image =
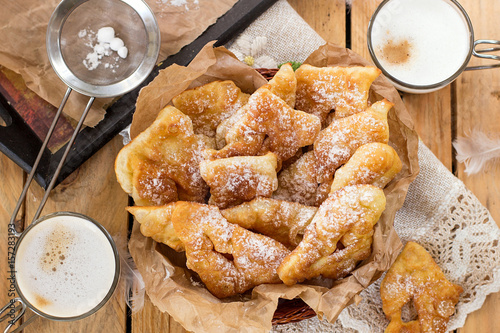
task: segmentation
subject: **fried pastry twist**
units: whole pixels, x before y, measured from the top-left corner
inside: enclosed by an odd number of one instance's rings
[[[314,152],[316,159],[317,179],[319,183],[325,182],[332,179],[333,175],[338,168],[347,162],[358,148],[365,144],[373,142],[388,143],[389,137],[389,128],[387,120],[387,114],[393,105],[385,99],[375,103],[365,111],[351,116],[334,121],[327,128],[320,132],[314,144]]]
[[[346,164],[336,171],[331,188],[331,193],[347,185],[364,184],[371,184],[383,189],[401,170],[402,166],[401,160],[395,150],[387,144],[379,143],[368,143],[358,148]]]
[[[280,163],[294,156],[300,148],[312,144],[320,130],[321,125],[317,117],[301,111],[294,110],[268,89],[258,89],[249,99],[246,112],[229,130],[226,135],[227,146],[218,151],[209,151],[208,153],[212,159],[239,156],[260,155],[270,151],[276,154]]]
[[[398,332],[431,332],[435,333],[446,332],[449,318],[454,312],[463,288],[448,281],[439,267],[428,252],[421,246],[414,242],[408,242],[389,270],[381,283],[380,290],[384,312],[391,321],[385,331],[386,333]],[[401,317],[402,307],[412,300],[419,319],[404,323]]]
[[[221,211],[222,215],[231,223],[237,224],[246,229],[258,232],[278,241],[289,248],[292,249],[296,247],[302,239],[305,229],[310,223],[317,210],[317,208],[286,201],[260,197],[230,208]]]
[[[368,254],[366,250],[371,244],[374,226],[385,208],[386,199],[382,190],[371,185],[356,185],[345,187],[333,193],[322,203],[312,221],[307,228],[303,239],[292,253],[285,258],[278,269],[279,276],[285,284],[290,285],[322,275],[327,276],[346,276],[346,267],[353,269],[352,260],[356,263]]]
[[[287,248],[278,242],[266,236],[254,233],[234,224],[228,223],[217,207],[189,202],[178,202],[172,217],[172,222],[177,234],[185,246],[187,261],[187,267],[198,273],[201,279],[211,293],[217,297],[223,298],[244,292],[260,284],[281,282],[276,271],[280,262],[290,252]]]
[[[248,102],[249,95],[244,93],[235,85],[233,81],[225,80],[227,81],[216,81],[191,89],[185,91],[172,99],[172,102],[175,107],[190,117],[193,123],[193,129],[196,134],[203,134],[210,137],[214,137],[218,125],[225,119],[229,117]]]
[[[258,89],[267,89],[287,103],[292,109],[295,104],[297,83],[293,69],[290,64],[283,64],[273,78],[268,83]],[[219,124],[216,131],[216,143],[217,149],[221,149],[226,145],[226,141],[225,137],[230,128],[249,110],[249,106],[244,106]],[[262,134],[255,134],[261,142],[265,136]],[[252,155],[248,153],[239,155]]]
[[[370,87],[373,81],[380,75],[381,71],[375,67],[364,67],[360,66],[346,67],[315,67],[310,65],[302,64],[295,73],[297,80],[297,90],[296,109],[304,111],[313,114],[319,117],[324,126],[328,115],[333,109],[337,119],[346,117],[365,110],[367,107],[368,95]]]
[[[282,65],[278,71],[274,76],[269,82],[269,83],[261,87],[268,89],[274,94],[280,98],[288,104],[291,108],[295,107],[296,98],[297,80],[295,76],[295,73],[290,63],[287,63]]]
[[[140,232],[146,237],[150,237],[157,242],[165,244],[179,252],[184,250],[184,245],[178,237],[172,223],[172,216],[176,206],[176,202],[173,202],[163,206],[137,206],[127,207],[127,211],[133,215],[140,224]]]
[[[204,150],[213,146],[209,138],[203,135],[194,135],[191,119],[173,106],[168,106],[161,111],[153,124],[135,138],[119,152],[115,161],[115,172],[118,180],[124,191],[132,196],[136,204],[142,206],[161,205],[178,200],[182,200],[203,202],[208,193],[208,187],[201,177],[198,165],[203,158],[202,154]]]
[[[327,198],[331,185],[331,181],[319,184],[317,180],[316,159],[313,151],[309,151],[301,156],[299,159],[280,172],[278,176],[278,189],[274,192],[272,197],[276,199],[291,201],[310,206],[318,206]]]
[[[200,169],[201,175],[210,187],[211,196],[208,203],[216,205],[220,208],[226,208],[238,204],[242,202],[251,200],[257,196],[270,197],[278,186],[278,182],[276,173],[277,165],[277,160],[276,155],[271,152],[263,156],[240,156],[215,160],[205,160],[200,163]]]

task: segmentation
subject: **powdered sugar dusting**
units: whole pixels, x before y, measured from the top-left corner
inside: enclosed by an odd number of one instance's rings
[[[172,220],[181,240],[185,243],[188,267],[196,271],[209,290],[218,297],[222,298],[244,292],[256,285],[264,283],[279,283],[279,278],[276,271],[281,261],[289,252],[283,245],[265,236],[256,234],[233,224],[229,223],[221,214],[217,207],[192,203],[181,203],[177,213]]]
[[[314,144],[314,153],[316,157],[316,163],[318,174],[318,182],[323,182],[331,179],[335,170],[348,161],[357,149],[366,143],[377,142],[387,143],[389,134],[386,114],[381,115],[370,108],[366,111],[335,121],[320,133]]]
[[[200,165],[201,175],[210,187],[211,198],[209,202],[223,208],[237,204],[243,201],[248,201],[258,196],[270,197],[272,193],[278,188],[278,182],[276,174],[277,160],[275,154],[269,153],[264,156],[235,157],[210,161],[203,161]]]
[[[321,269],[330,268],[325,272],[330,273],[332,268],[327,262],[332,259],[333,267],[350,263],[336,260],[334,253],[338,247],[340,241],[347,244],[358,244],[358,249],[364,249],[366,242],[371,245],[372,230],[374,225],[385,208],[385,197],[382,190],[370,185],[358,185],[345,187],[329,196],[327,200],[322,203],[311,223],[307,228],[303,240],[293,252],[283,262],[278,271],[281,279],[287,284],[291,284],[315,277],[324,273]]]
[[[372,81],[378,76],[379,72],[375,68],[365,67],[327,67],[319,68],[308,65],[303,65],[296,71],[297,83],[297,93],[296,108],[318,116],[324,124],[329,113],[334,110],[337,118],[342,118],[365,110],[367,106],[368,92]]]

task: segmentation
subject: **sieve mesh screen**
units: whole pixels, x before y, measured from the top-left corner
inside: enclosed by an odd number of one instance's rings
[[[148,39],[143,21],[134,9],[122,1],[116,0],[89,0],[76,7],[67,17],[60,30],[60,48],[64,61],[72,73],[79,79],[87,83],[98,86],[110,85],[124,80],[132,74],[139,66],[146,56]],[[118,56],[117,52],[109,50],[109,55],[104,55],[98,60],[93,48],[97,43],[97,31],[103,27],[112,27],[115,31],[115,36],[121,38],[128,49],[128,56],[124,59]],[[89,66],[89,54],[93,60],[93,66]]]

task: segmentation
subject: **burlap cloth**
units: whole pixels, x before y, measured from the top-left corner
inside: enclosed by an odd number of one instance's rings
[[[500,290],[500,230],[488,211],[460,180],[451,174],[421,141],[419,147],[420,174],[410,187],[405,203],[396,216],[395,228],[403,242],[413,240],[421,244],[428,250],[449,279],[463,287],[464,291],[447,328],[453,330],[463,326],[467,315],[481,307],[487,295]],[[255,61],[254,67],[267,67],[271,62],[277,64],[289,61],[301,61],[325,42],[290,6],[285,0],[280,0],[226,47],[233,52],[242,60],[250,54]],[[363,300],[357,305],[353,304],[345,309],[334,324],[320,321],[316,318],[274,327],[273,332],[383,332],[388,323],[383,313],[379,292],[381,279],[359,294]]]

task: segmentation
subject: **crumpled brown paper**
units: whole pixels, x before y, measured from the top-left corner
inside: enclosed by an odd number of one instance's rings
[[[0,50],[0,64],[21,75],[29,89],[56,107],[60,104],[67,88],[52,69],[47,55],[45,42],[47,26],[53,11],[61,0],[20,0],[16,1],[0,0],[0,32]],[[159,24],[161,35],[161,48],[158,60],[163,60],[168,56],[175,53],[195,39],[208,27],[232,7],[238,0],[145,0],[153,11]],[[66,105],[64,112],[74,119],[79,119],[88,101],[88,97],[73,91]],[[105,116],[105,108],[113,99],[96,99],[85,122],[86,126],[94,126]],[[109,2],[119,0],[99,0],[99,6],[105,6]],[[115,14],[111,9],[104,13],[110,17]],[[103,19],[102,26],[108,25]],[[101,26],[93,28],[96,32]]]
[[[152,302],[163,312],[167,312],[187,330],[197,332],[268,332],[271,328],[271,322],[280,298],[289,299],[300,297],[321,317],[331,322],[335,321],[342,309],[353,302],[353,297],[381,276],[390,266],[403,247],[393,227],[395,213],[403,205],[408,187],[418,173],[417,135],[413,128],[412,121],[397,92],[385,78],[380,77],[373,84],[370,98],[372,102],[384,97],[395,104],[388,116],[390,131],[390,144],[396,149],[403,163],[403,169],[384,191],[387,198],[387,207],[375,228],[372,255],[346,278],[336,282],[328,287],[316,285],[300,284],[293,286],[279,285],[262,285],[255,287],[248,297],[219,300],[191,277],[191,272],[186,269],[184,254],[179,254],[162,244],[158,244],[141,234],[136,222],[129,244],[129,249],[146,284],[146,290]],[[266,82],[258,73],[237,60],[224,48],[213,48],[209,43],[188,67],[172,66],[162,71],[158,77],[141,91],[132,125],[132,138],[150,125],[161,108],[167,104],[173,96],[187,88],[218,79],[233,79],[244,91],[249,92]],[[316,66],[347,65],[370,65],[370,63],[350,50],[328,43],[313,53],[305,62]]]

